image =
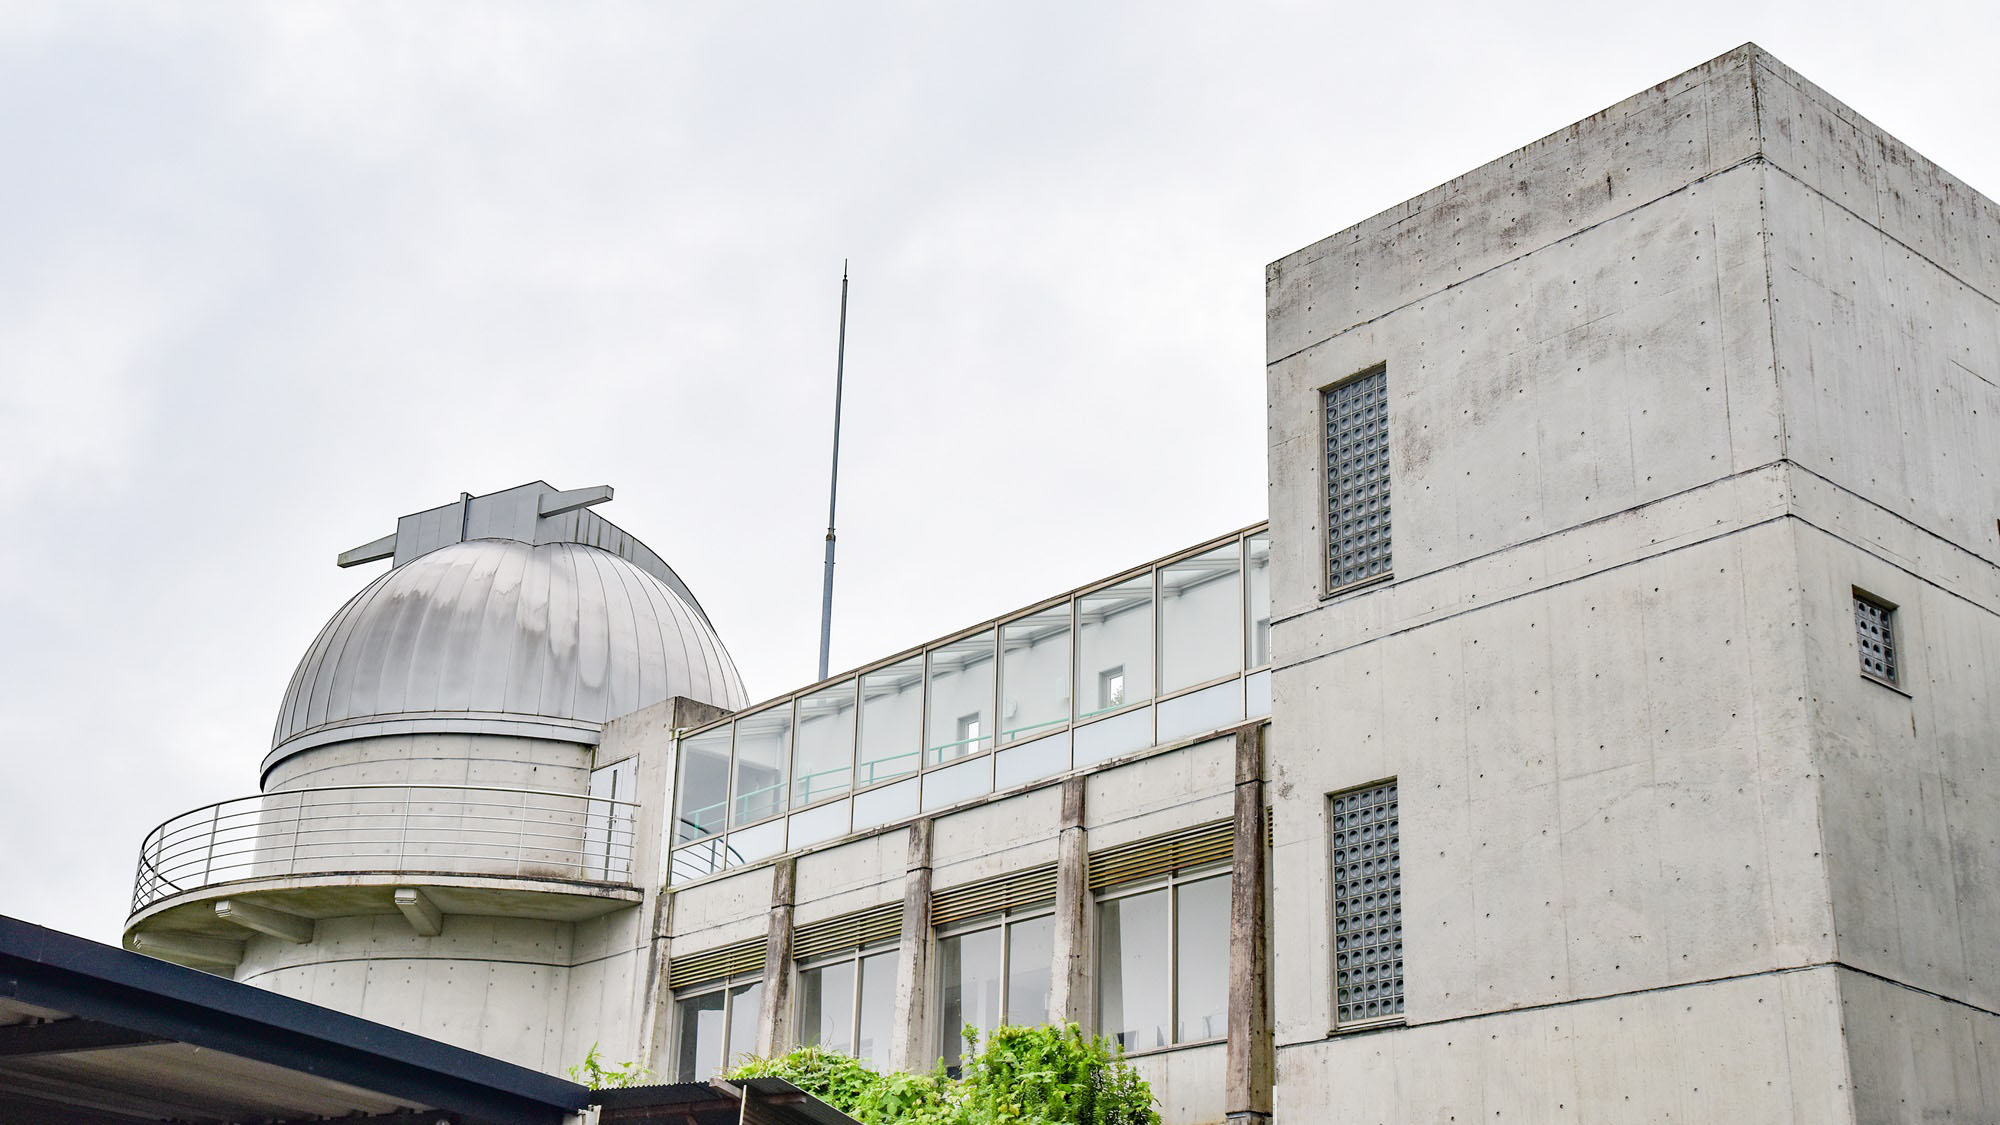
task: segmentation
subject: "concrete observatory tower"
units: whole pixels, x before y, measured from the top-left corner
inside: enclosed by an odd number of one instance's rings
[[[388,560],[391,567],[336,611],[301,660],[281,705],[257,795],[200,808],[163,823],[143,844],[125,943],[139,950],[551,1071],[576,1061],[592,1041],[638,1040],[647,941],[640,908],[655,891],[669,769],[640,752],[604,753],[603,728],[621,715],[678,726],[742,707],[746,696],[731,658],[687,585],[648,547],[588,509],[613,495],[606,487],[564,492],[538,482],[401,517],[393,534],[339,556],[342,567]]]

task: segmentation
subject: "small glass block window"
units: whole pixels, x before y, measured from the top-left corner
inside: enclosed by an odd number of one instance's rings
[[[1857,592],[1854,596],[1855,618],[1858,637],[1861,669],[1863,674],[1892,685],[1899,684],[1899,667],[1895,633],[1895,609]]]
[[[1391,573],[1389,450],[1385,368],[1377,368],[1322,391],[1327,475],[1328,589],[1332,591]]]
[[[1332,799],[1332,865],[1334,885],[1334,935],[1336,1024],[1362,1023],[1404,1014],[1404,984],[1401,912],[1397,784],[1392,780],[1335,795]]]

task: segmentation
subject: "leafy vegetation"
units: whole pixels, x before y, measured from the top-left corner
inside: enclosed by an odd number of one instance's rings
[[[633,1061],[606,1066],[597,1043],[593,1043],[581,1065],[568,1068],[567,1072],[571,1080],[594,1089],[617,1088],[641,1085],[651,1079],[650,1071]]]
[[[727,1075],[730,1081],[769,1076],[784,1079],[869,1125],[1159,1125],[1150,1088],[1107,1039],[1085,1036],[1075,1024],[1054,1026],[999,1028],[980,1050],[976,1029],[964,1033],[973,1046],[959,1078],[950,1078],[941,1066],[929,1074],[878,1073],[846,1055],[813,1046],[774,1058],[748,1060]]]

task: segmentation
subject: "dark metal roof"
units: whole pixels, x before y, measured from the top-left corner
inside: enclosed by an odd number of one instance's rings
[[[0,1123],[59,1120],[87,1125],[139,1122],[281,1122],[316,1117],[359,1115],[362,1119],[537,1125],[558,1123],[593,1100],[586,1087],[430,1039],[212,975],[0,916]]]
[[[770,1122],[780,1125],[858,1125],[855,1119],[816,1098],[781,1078],[757,1078],[738,1084],[718,1079],[710,1083],[693,1082],[595,1091],[591,1101],[599,1106],[602,1125],[650,1122],[670,1122],[676,1125],[737,1125],[741,1121]],[[751,1104],[747,1112],[741,1105],[746,1096]]]

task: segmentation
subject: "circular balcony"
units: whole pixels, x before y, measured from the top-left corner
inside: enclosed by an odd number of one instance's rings
[[[508,788],[448,785],[349,785],[267,793],[215,803],[174,817],[148,833],[140,851],[127,938],[154,931],[239,938],[220,899],[245,905],[250,916],[273,911],[304,919],[398,911],[397,888],[419,888],[446,913],[498,913],[559,919],[592,917],[641,900],[632,878],[638,805],[582,794]]]

